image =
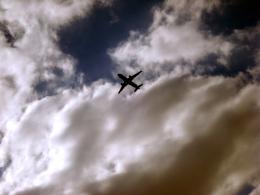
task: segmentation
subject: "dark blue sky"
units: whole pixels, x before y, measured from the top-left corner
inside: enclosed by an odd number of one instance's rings
[[[107,54],[107,49],[115,47],[129,36],[129,31],[132,30],[144,31],[148,28],[152,21],[152,17],[151,8],[156,5],[160,5],[163,0],[138,0],[124,1],[116,0],[112,7],[96,7],[90,16],[76,21],[59,32],[60,40],[60,46],[64,52],[71,55],[78,60],[78,71],[83,71],[86,75],[86,82],[90,82],[102,78],[113,79],[111,73],[114,67],[111,60]]]
[[[245,184],[238,193],[237,195],[249,195],[255,188],[253,185],[249,184]]]
[[[223,4],[221,9],[215,8],[209,12],[209,11],[205,10],[202,15],[202,18],[203,28],[205,28],[215,35],[229,35],[234,32],[235,29],[244,29],[250,27],[256,26],[258,22],[260,17],[259,6],[259,0],[222,0]]]

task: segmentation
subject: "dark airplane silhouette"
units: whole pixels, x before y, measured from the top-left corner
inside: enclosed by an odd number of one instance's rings
[[[121,74],[117,74],[119,75],[117,76],[125,82],[121,83],[121,87],[118,93],[119,93],[128,85],[130,85],[135,88],[135,92],[134,90],[135,93],[139,88],[140,90],[140,87],[144,84],[137,85],[137,84],[133,82],[133,79],[143,71],[139,71],[139,72],[133,75],[129,75],[128,78]]]

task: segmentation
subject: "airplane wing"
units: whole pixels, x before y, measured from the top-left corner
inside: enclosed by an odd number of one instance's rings
[[[121,87],[118,93],[119,94],[127,85],[127,83],[125,82],[121,84]]]
[[[140,71],[136,73],[137,74],[131,75],[129,77],[129,78],[133,79],[141,73],[143,71]]]

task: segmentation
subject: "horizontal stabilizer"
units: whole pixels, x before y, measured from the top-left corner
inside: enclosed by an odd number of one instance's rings
[[[143,84],[138,85],[135,89],[135,93],[138,89],[140,89],[141,86],[143,86]]]

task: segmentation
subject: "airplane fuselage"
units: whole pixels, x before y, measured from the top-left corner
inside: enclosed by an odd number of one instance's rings
[[[134,79],[132,77],[128,77],[128,78],[121,74],[118,74],[119,78],[121,78],[123,81],[132,86],[135,88],[136,88],[139,86],[136,84],[132,81]]]

